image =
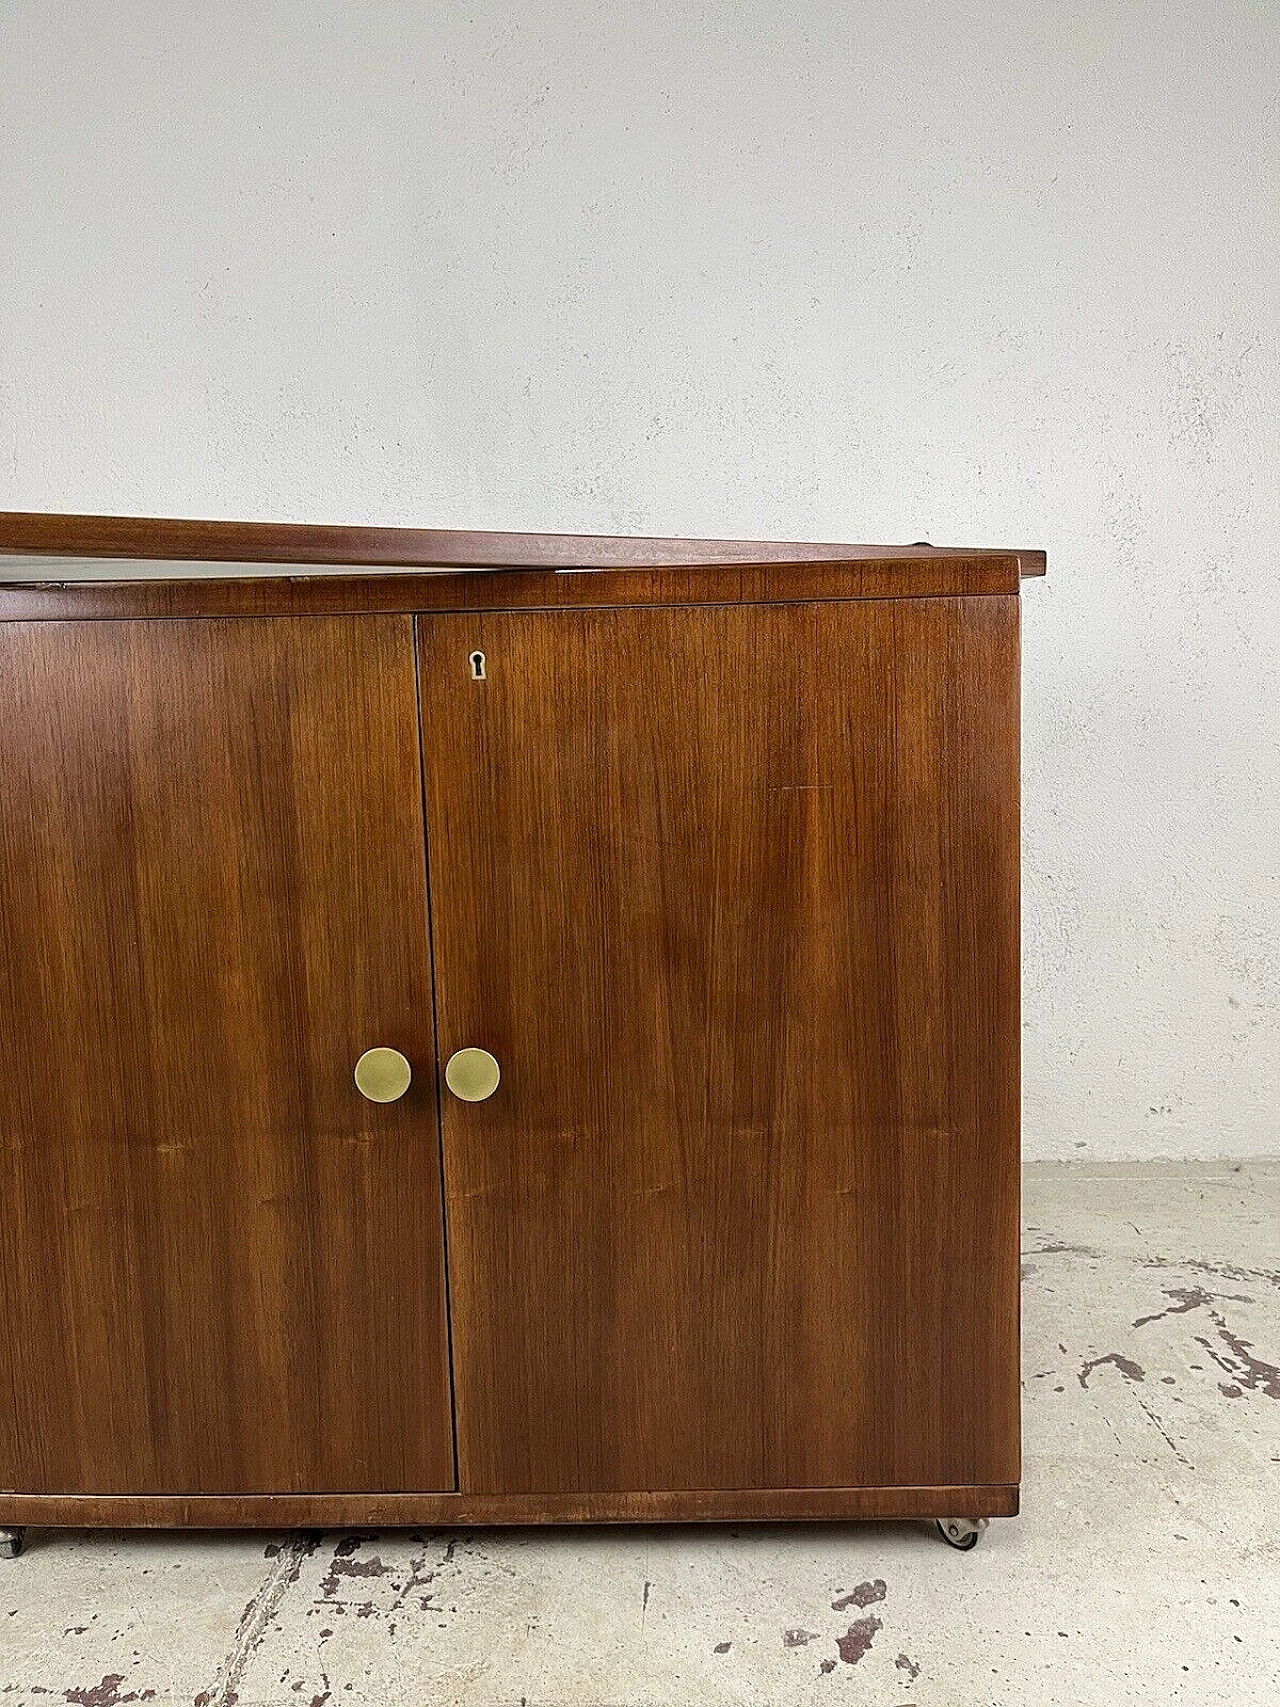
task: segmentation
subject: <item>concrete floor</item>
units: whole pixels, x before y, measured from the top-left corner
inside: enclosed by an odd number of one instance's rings
[[[896,1707],[1035,1707],[1045,1704],[1280,1703],[1280,1163],[1232,1166],[1031,1167],[1026,1187],[1024,1516],[994,1524],[974,1553],[955,1553],[922,1525],[287,1535],[33,1532],[22,1560],[0,1564],[0,1702],[110,1707],[139,1702],[255,1707],[259,1704],[534,1707],[854,1702]]]

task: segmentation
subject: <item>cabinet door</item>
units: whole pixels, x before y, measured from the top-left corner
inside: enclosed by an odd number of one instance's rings
[[[420,618],[419,631],[441,1060],[469,1045],[490,1050],[503,1076],[488,1101],[442,1099],[460,1481],[467,1491],[527,1492],[1010,1482],[1018,1480],[1017,599],[995,598]]]
[[[0,1242],[0,1487],[25,1491],[110,1493],[437,1489],[454,1486],[445,1321],[438,1139],[412,618],[365,618],[0,624]],[[407,1096],[384,1105],[363,1100],[351,1077],[358,1056],[378,1044],[401,1050],[415,1072]]]

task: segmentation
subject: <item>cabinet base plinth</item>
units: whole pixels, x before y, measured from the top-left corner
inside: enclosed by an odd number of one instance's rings
[[[353,1526],[461,1526],[596,1523],[893,1520],[1016,1515],[1019,1508],[1018,1484],[979,1485],[478,1495],[436,1492],[355,1493],[351,1492],[212,1495],[88,1495],[0,1493],[0,1524],[59,1527],[338,1528]]]

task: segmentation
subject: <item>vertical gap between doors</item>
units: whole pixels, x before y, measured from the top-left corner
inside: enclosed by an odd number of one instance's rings
[[[435,1088],[438,1152],[438,1168],[444,1273],[448,1373],[455,1493],[461,1490],[452,1310],[452,1283],[448,1223],[448,1198],[443,1131],[443,1082],[437,996],[429,816],[425,765],[426,746],[421,669],[420,616],[412,616],[414,669],[419,747],[419,770],[421,801],[432,1022],[432,1041],[435,1058]]]

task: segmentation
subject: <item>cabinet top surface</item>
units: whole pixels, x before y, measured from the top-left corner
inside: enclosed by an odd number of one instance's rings
[[[441,529],[0,512],[0,556],[7,558],[112,560],[277,566],[300,565],[415,569],[455,567],[573,569],[735,565],[755,563],[884,562],[933,557],[963,558],[1016,557],[1022,577],[1045,573],[1045,552],[1026,548],[941,547],[923,543],[884,545],[445,530]]]
[[[415,528],[0,512],[0,618],[205,614],[269,614],[274,611],[484,609],[675,603],[774,602],[790,599],[915,596],[1016,592],[1020,578],[1045,574],[1045,553],[1034,549],[855,544],[469,531]]]

